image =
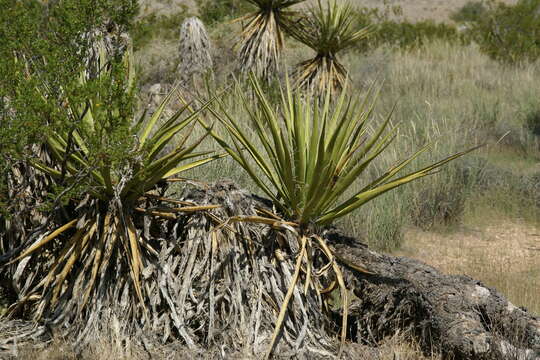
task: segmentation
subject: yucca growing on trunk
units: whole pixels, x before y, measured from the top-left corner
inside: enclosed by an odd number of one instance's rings
[[[239,53],[241,70],[245,72],[253,71],[260,77],[268,79],[276,73],[279,63],[280,54],[283,48],[284,36],[284,28],[288,22],[290,22],[294,12],[287,9],[294,5],[302,2],[305,0],[244,0],[258,7],[256,11],[238,20],[246,20],[248,24],[244,26],[239,45],[240,48]]]
[[[347,98],[345,90],[333,103],[329,90],[323,100],[293,91],[288,84],[277,104],[271,102],[253,75],[249,81],[255,94],[255,104],[244,97],[242,91],[238,90],[237,96],[241,97],[253,126],[253,133],[246,130],[233,115],[226,112],[224,105],[219,109],[211,109],[212,113],[226,129],[231,141],[212,131],[212,136],[248,174],[257,187],[270,199],[278,210],[278,214],[243,219],[244,221],[261,222],[288,229],[297,235],[297,241],[287,244],[283,241],[275,246],[283,252],[296,257],[296,267],[276,323],[271,349],[279,337],[281,327],[286,316],[289,301],[299,293],[295,286],[302,281],[304,294],[310,289],[316,292],[316,296],[324,298],[333,288],[329,283],[340,286],[343,306],[342,342],[346,334],[348,290],[345,285],[339,263],[362,272],[368,271],[360,266],[348,263],[333,252],[321,235],[325,227],[388,191],[431,174],[440,167],[473,149],[453,155],[431,165],[404,175],[399,174],[417,158],[430,149],[431,144],[426,145],[407,158],[373,179],[366,179],[364,187],[355,193],[350,191],[352,185],[367,174],[371,163],[376,162],[380,154],[391,145],[396,136],[397,128],[390,125],[390,113],[377,127],[371,126],[374,108],[369,95],[364,100]]]
[[[371,28],[358,29],[354,27],[354,18],[350,3],[333,0],[324,6],[320,0],[317,5],[308,10],[306,16],[303,16],[297,24],[287,27],[288,33],[296,39],[316,51],[316,56],[297,65],[296,74],[296,86],[307,88],[319,94],[325,94],[327,87],[333,92],[341,90],[346,82],[347,70],[339,61],[337,55],[341,52],[351,47],[357,42],[365,38],[372,32]]]
[[[178,205],[167,206],[163,204],[178,204],[163,197],[159,190],[166,179],[181,172],[204,164],[217,157],[207,157],[209,153],[195,151],[205,136],[190,142],[188,130],[178,144],[168,151],[172,139],[188,128],[198,115],[198,111],[187,115],[185,106],[166,119],[161,116],[175,93],[171,92],[150,118],[143,114],[135,118],[131,117],[130,104],[110,106],[111,99],[104,97],[97,86],[94,92],[85,93],[85,101],[69,98],[63,99],[69,115],[79,121],[72,129],[53,129],[47,133],[45,145],[51,156],[48,164],[38,159],[29,160],[33,167],[55,180],[51,187],[64,186],[61,194],[64,212],[56,218],[52,217],[49,227],[36,232],[26,238],[20,247],[11,251],[9,264],[17,264],[18,275],[25,274],[25,280],[16,275],[13,281],[19,284],[19,299],[10,309],[11,315],[23,309],[29,310],[35,320],[46,320],[58,325],[75,321],[94,318],[100,306],[100,299],[107,296],[132,303],[125,317],[139,321],[147,317],[146,309],[150,290],[142,283],[144,267],[158,257],[155,243],[149,234],[154,218],[174,219],[177,213],[199,210],[193,207],[183,208]],[[120,86],[122,91],[133,91],[134,79],[131,52],[126,52],[121,63],[110,59],[102,42],[97,48],[98,58],[80,76],[80,83],[95,82],[108,86]],[[51,97],[45,85],[39,90],[45,100]],[[117,155],[107,150],[117,148],[116,141],[121,142]],[[144,222],[145,230],[140,229]],[[89,303],[94,307],[88,310]]]

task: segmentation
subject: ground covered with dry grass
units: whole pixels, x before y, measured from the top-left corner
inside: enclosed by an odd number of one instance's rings
[[[190,359],[209,360],[223,358],[235,360],[256,360],[248,355],[240,353],[224,357],[219,349],[210,352],[202,353],[191,352],[180,345],[168,347],[150,352],[140,348],[127,346],[115,342],[105,341],[97,342],[82,354],[78,354],[60,340],[43,349],[23,349],[14,356],[30,360],[104,360],[108,359],[129,360],[157,359],[178,360]],[[388,339],[376,348],[357,344],[348,344],[347,349],[355,360],[440,360],[439,355],[421,354],[418,346],[406,340],[403,336],[398,335]]]
[[[514,304],[525,307],[534,313],[540,313],[540,248],[540,228],[516,219],[498,218],[482,224],[473,224],[448,231],[441,232],[412,229],[406,232],[405,241],[401,249],[395,252],[395,254],[415,258],[432,265],[445,273],[456,274],[465,274],[473,278],[482,280],[486,285],[497,289],[508,297]]]

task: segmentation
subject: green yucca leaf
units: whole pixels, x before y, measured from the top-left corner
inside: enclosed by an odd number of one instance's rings
[[[175,86],[167,95],[152,115],[149,120],[144,127],[140,135],[139,139],[140,145],[144,145],[146,140],[152,131],[155,130],[155,126],[157,122],[161,117],[168,104],[169,104],[175,94],[175,93],[179,86]],[[174,116],[180,113],[178,111],[173,117],[176,121],[177,116]]]
[[[260,189],[273,200],[285,217],[303,227],[313,225],[326,225],[347,214],[380,195],[399,186],[428,175],[441,166],[465,154],[473,149],[454,155],[422,169],[397,178],[398,174],[423,153],[430,149],[430,143],[371,182],[362,190],[347,198],[342,198],[366,170],[395,139],[397,128],[390,125],[392,111],[372,133],[369,123],[373,116],[374,102],[369,104],[369,99],[377,98],[378,94],[371,89],[365,99],[349,100],[344,91],[334,104],[330,100],[330,90],[321,103],[317,97],[312,99],[292,90],[288,80],[286,87],[281,93],[281,100],[276,104],[271,104],[255,77],[251,75],[250,82],[256,97],[256,104],[252,104],[240,94],[254,127],[254,141],[233,117],[222,110],[211,109],[212,114],[222,123],[232,139],[230,143],[209,129],[210,133],[218,142],[246,171]]]
[[[436,163],[422,169],[388,182],[384,181],[391,178],[418,156],[429,148],[431,144],[428,144],[411,157],[368,186],[362,189],[350,199],[329,212],[320,217],[319,222],[323,224],[329,223],[336,219],[345,215],[353,211],[373,199],[385,193],[386,192],[420,178],[433,174],[433,171],[441,166],[478,148],[478,146],[448,157]]]

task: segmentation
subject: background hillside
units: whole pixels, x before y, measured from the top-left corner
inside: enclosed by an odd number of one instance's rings
[[[351,0],[350,2],[355,5],[377,8],[383,9],[387,6],[398,6],[402,8],[404,18],[412,21],[423,20],[447,21],[452,13],[459,9],[469,1],[467,0],[389,0]],[[184,6],[194,10],[197,6],[197,0],[141,0],[140,2],[143,16],[152,13],[160,15],[165,15],[169,14],[179,7]],[[515,4],[518,0],[503,0],[503,2],[510,4]],[[317,0],[311,0],[313,4]]]
[[[383,8],[385,6],[399,6],[402,8],[404,18],[413,21],[422,20],[447,21],[452,13],[464,6],[469,0],[388,0],[384,1],[370,0],[353,0],[352,3],[362,6]],[[510,4],[515,4],[518,0],[504,0],[503,2]]]

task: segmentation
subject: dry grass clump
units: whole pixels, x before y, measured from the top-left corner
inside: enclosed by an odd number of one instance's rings
[[[2,359],[50,360],[130,360],[163,359],[171,360],[196,359],[212,359],[219,358],[219,349],[208,350],[204,353],[190,350],[180,343],[173,343],[157,347],[148,348],[134,343],[132,339],[118,328],[112,328],[106,332],[95,331],[89,335],[92,339],[83,349],[77,349],[74,343],[64,338],[57,337],[48,343],[31,343],[13,350],[11,352],[2,354]]]
[[[190,17],[182,23],[180,31],[180,37],[179,56],[180,62],[178,68],[181,81],[185,84],[193,80],[194,76],[203,74],[212,69],[213,62],[210,54],[211,48],[211,44],[205,26],[199,18],[195,17]]]
[[[144,88],[157,83],[173,84],[177,78],[175,69],[178,67],[179,61],[177,57],[177,42],[168,40],[163,40],[151,42],[143,48],[135,51],[134,56],[138,70],[140,86]]]
[[[190,350],[180,343],[174,343],[155,348],[144,348],[135,344],[125,335],[121,334],[116,330],[112,329],[107,333],[96,333],[92,335],[93,339],[82,351],[76,351],[71,343],[65,339],[57,338],[47,344],[34,344],[35,347],[25,346],[4,357],[8,359],[16,359],[21,358],[29,360],[107,360],[111,359],[126,360],[144,359],[165,360],[175,360],[192,359],[209,360],[223,358],[242,360],[256,360],[256,357],[245,352],[238,352],[225,356],[223,347],[216,346],[203,352]],[[347,343],[345,352],[348,358],[360,360],[440,360],[440,356],[432,354],[423,354],[419,346],[402,334],[396,334],[375,346]],[[280,357],[286,359],[292,357]]]
[[[359,344],[349,344],[348,348],[351,358],[358,360],[441,360],[440,355],[430,354],[424,354],[420,348],[420,346],[403,334],[399,333],[384,340],[375,347]]]
[[[401,132],[396,140],[397,152],[387,152],[380,162],[391,164],[398,160],[400,154],[410,153],[413,145],[438,138],[433,152],[427,155],[425,159],[462,148],[465,144],[488,143],[476,156],[453,164],[425,181],[413,185],[404,191],[377,200],[366,206],[365,211],[351,215],[341,226],[352,235],[366,239],[374,247],[385,248],[398,245],[404,231],[386,231],[396,225],[395,218],[405,226],[415,224],[427,229],[439,226],[441,220],[454,227],[464,220],[471,203],[489,197],[493,207],[498,208],[507,216],[531,219],[540,214],[540,209],[533,203],[534,187],[534,174],[540,172],[540,138],[526,128],[526,120],[535,107],[533,99],[540,97],[540,87],[537,79],[540,74],[540,64],[530,64],[522,68],[511,68],[502,66],[482,55],[477,46],[458,46],[436,41],[414,51],[392,51],[383,48],[370,55],[344,57],[344,62],[352,71],[355,89],[364,89],[376,78],[386,78],[380,97],[380,113],[384,113],[384,108],[397,103],[394,119],[401,124]],[[506,198],[492,197],[493,193],[503,194],[509,192],[513,195]],[[421,214],[422,218],[411,219],[411,214]]]

